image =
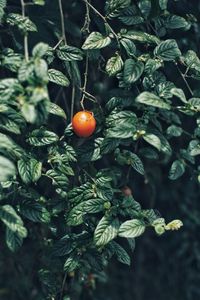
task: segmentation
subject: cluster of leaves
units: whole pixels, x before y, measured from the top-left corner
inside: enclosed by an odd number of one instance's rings
[[[129,265],[131,260],[129,254],[134,248],[135,238],[143,234],[147,227],[152,227],[158,235],[163,234],[167,230],[179,229],[182,224],[178,219],[167,224],[154,207],[142,208],[140,198],[137,202],[132,194],[127,195],[123,190],[123,186],[132,186],[131,177],[147,186],[152,179],[152,164],[167,167],[170,180],[177,180],[188,170],[197,182],[200,171],[195,159],[200,153],[200,123],[198,113],[200,109],[199,91],[191,89],[190,80],[200,80],[200,61],[196,53],[189,49],[182,51],[183,46],[180,41],[173,39],[174,30],[190,30],[195,23],[195,18],[191,16],[186,18],[171,13],[167,10],[168,1],[155,1],[107,0],[102,13],[89,1],[71,1],[62,8],[61,0],[57,2],[61,15],[62,31],[57,27],[52,29],[52,20],[46,20],[45,26],[51,30],[54,38],[50,41],[36,42],[29,57],[28,43],[33,35],[41,28],[24,13],[34,14],[33,7],[38,6],[48,12],[51,8],[51,1],[42,1],[22,2],[22,14],[14,12],[6,1],[0,0],[0,13],[1,27],[5,32],[1,39],[0,64],[2,72],[0,83],[0,180],[1,196],[0,219],[5,226],[7,245],[12,252],[19,249],[24,239],[37,240],[39,251],[48,256],[41,263],[38,275],[42,283],[42,290],[38,297],[45,296],[54,299],[58,296],[64,297],[65,283],[67,277],[75,277],[77,283],[83,286],[92,272],[98,279],[103,276],[105,268],[112,256],[116,256],[119,261]],[[93,110],[97,121],[96,133],[88,139],[81,139],[75,136],[71,127],[71,117],[75,108],[80,109],[80,100],[85,103],[88,99],[88,108]],[[62,9],[66,9],[66,14],[71,6],[86,10],[85,23],[81,30],[76,23],[69,35],[69,43],[65,35]],[[183,81],[184,87],[180,86],[170,75],[169,68]],[[113,87],[91,87],[98,82],[112,82]],[[128,251],[121,246],[121,237],[127,238]],[[7,46],[3,45],[9,33],[13,42]],[[192,129],[184,123],[185,118],[191,119],[193,124]],[[31,227],[33,223],[37,224],[31,233]],[[36,233],[41,231],[41,237]]]

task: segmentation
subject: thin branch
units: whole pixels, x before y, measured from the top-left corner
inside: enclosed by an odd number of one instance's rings
[[[194,96],[193,92],[188,82],[185,77],[186,75],[183,74],[179,68],[177,64],[175,64],[179,73],[181,76],[183,80],[189,91],[192,96]]]
[[[93,5],[86,0],[81,0],[84,2],[100,17],[104,22],[109,30],[111,31],[113,35],[116,39],[119,45],[119,40],[117,35],[116,33],[110,25],[106,19],[106,17],[101,14]]]
[[[25,60],[28,61],[29,59],[28,44],[28,36],[27,31],[24,35],[24,50]],[[24,0],[21,0],[22,14],[23,17],[25,17],[25,5]]]
[[[81,87],[82,93],[82,97],[80,103],[81,106],[83,110],[85,110],[84,106],[84,102],[86,94],[85,94],[87,87],[88,76],[89,64],[89,60],[88,51],[86,54],[85,70],[84,75],[84,83],[82,89]],[[90,28],[89,30],[91,20],[90,19],[90,5],[89,7],[90,2],[88,1],[85,2],[86,7],[85,20],[82,30],[82,31],[88,34],[89,34],[90,30]]]
[[[53,50],[56,50],[59,45],[60,45],[63,40],[63,38],[61,38],[58,42],[53,48]]]
[[[88,52],[86,55],[86,56],[85,72],[84,73],[84,84],[82,90],[83,95],[81,100],[80,103],[83,110],[85,109],[84,106],[85,94],[86,96],[85,92],[87,87],[88,76],[89,62]]]
[[[64,16],[62,4],[62,0],[58,0],[59,4],[60,15],[61,19],[61,24],[62,38],[64,41],[66,45],[67,43],[65,32],[65,29]]]
[[[94,97],[96,96],[94,96],[88,92],[87,91],[83,91],[83,88],[79,87],[78,87],[81,92],[84,93],[87,97],[91,99],[91,101],[96,102],[97,102],[96,98]]]
[[[74,110],[75,98],[76,92],[75,94],[76,91],[75,86],[74,84],[72,88],[72,92],[71,107],[71,122],[74,114]]]
[[[64,290],[67,277],[67,272],[66,272],[63,280],[60,294],[60,300],[64,299],[63,298],[63,294]]]
[[[82,26],[81,31],[84,33],[88,33],[89,35],[90,31],[89,29],[91,20],[90,17],[90,8],[89,6],[90,0],[88,0],[88,3],[86,3],[86,8],[85,21],[83,27]]]
[[[174,62],[174,66],[175,65],[177,69],[185,84],[189,91],[192,96],[194,95],[192,90],[187,80],[186,81],[186,76],[189,70],[189,68],[187,68],[185,74],[182,73],[177,64],[177,63]],[[150,26],[153,31],[156,35],[158,35],[156,30],[155,29],[151,24],[150,22],[149,24]]]

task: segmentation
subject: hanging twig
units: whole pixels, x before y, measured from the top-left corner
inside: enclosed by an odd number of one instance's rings
[[[86,57],[85,69],[84,76],[84,84],[82,88],[82,98],[80,102],[81,106],[84,111],[85,107],[84,109],[84,103],[86,92],[85,94],[87,86],[88,75],[89,61],[88,54],[87,52]]]
[[[119,40],[117,35],[116,33],[110,25],[107,20],[105,16],[104,16],[90,3],[86,0],[81,0],[84,2],[96,13],[99,17],[103,20],[107,27],[113,35],[117,41],[119,45]]]
[[[181,76],[185,84],[189,91],[192,96],[194,95],[192,90],[188,82],[185,77],[186,77],[187,72],[189,71],[187,70],[185,71],[188,71],[184,74],[182,73],[177,64],[175,64],[179,73]]]
[[[62,40],[64,40],[64,43],[67,44],[66,36],[65,33],[65,29],[64,16],[62,4],[62,0],[58,0],[60,13],[61,21],[61,26],[62,36]]]

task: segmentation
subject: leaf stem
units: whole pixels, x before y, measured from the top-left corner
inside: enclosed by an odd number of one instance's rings
[[[29,59],[28,44],[28,35],[26,31],[24,34],[24,51],[25,59],[28,63]],[[22,14],[22,15],[25,19],[25,5],[24,0],[21,0]]]

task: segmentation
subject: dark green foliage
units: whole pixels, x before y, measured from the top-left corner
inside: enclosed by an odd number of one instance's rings
[[[167,200],[169,182],[182,188],[188,179],[196,186],[200,180],[199,157],[200,151],[200,131],[199,127],[200,95],[198,84],[200,77],[200,61],[192,34],[200,29],[194,14],[188,14],[186,2],[179,14],[179,4],[174,1],[113,0],[101,1],[78,0],[60,1],[40,0],[30,1],[0,0],[0,69],[0,184],[1,258],[6,257],[14,274],[16,290],[3,280],[0,284],[0,298],[14,300],[71,299],[101,299],[93,294],[95,283],[105,280],[105,271],[112,257],[126,265],[131,265],[131,254],[135,247],[135,239],[144,234],[163,235],[166,231],[177,230],[183,225],[179,213],[167,211],[167,220],[176,219],[169,223],[155,210],[162,207],[161,199]],[[93,111],[98,125],[94,134],[88,138],[78,138],[72,130],[71,121],[74,113],[82,109]],[[187,203],[185,199],[182,204],[183,211],[187,213]],[[0,276],[6,274],[6,266],[1,266]],[[15,278],[19,271],[21,283]],[[156,195],[161,196],[156,204]],[[168,239],[169,234],[163,238]]]

